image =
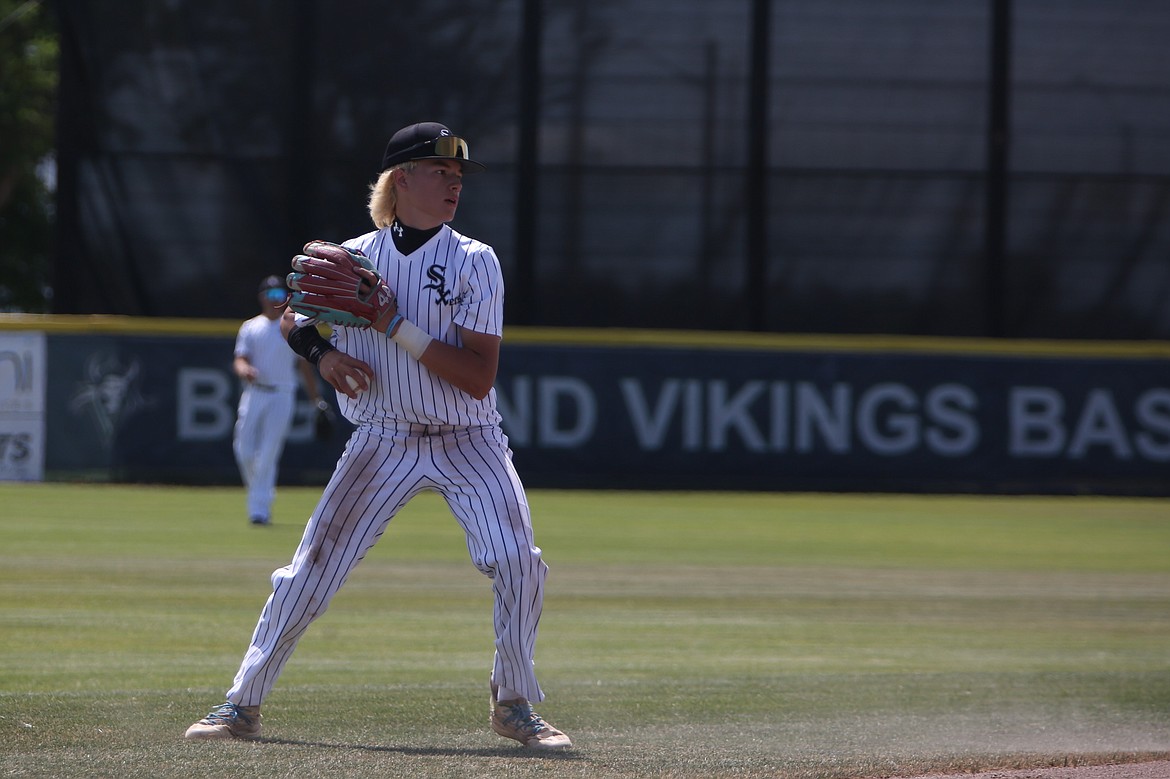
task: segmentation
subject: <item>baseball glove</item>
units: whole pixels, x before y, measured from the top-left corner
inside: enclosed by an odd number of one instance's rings
[[[319,442],[329,441],[332,436],[334,429],[334,415],[327,401],[323,399],[317,402],[317,409],[314,424],[314,433],[315,439]]]
[[[324,241],[312,241],[305,245],[303,253],[294,257],[291,264],[294,272],[287,275],[287,283],[292,292],[288,306],[293,310],[328,324],[367,329],[388,314],[396,306],[396,297],[380,276],[371,262],[359,251]]]

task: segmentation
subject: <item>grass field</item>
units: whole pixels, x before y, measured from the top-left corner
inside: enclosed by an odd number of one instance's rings
[[[411,503],[303,641],[265,707],[265,740],[257,743],[188,743],[183,730],[223,698],[268,591],[270,572],[288,561],[319,490],[285,488],[278,497],[276,525],[260,529],[244,522],[242,489],[0,483],[0,775],[25,777],[783,777],[819,779],[902,776],[938,771],[1140,760],[1170,756],[1170,501],[1136,499],[532,491],[537,537],[551,568],[537,661],[549,700],[537,708],[577,742],[570,754],[542,758],[514,748],[487,731],[487,681],[491,657],[490,588],[468,562],[460,531],[440,500],[432,495]]]

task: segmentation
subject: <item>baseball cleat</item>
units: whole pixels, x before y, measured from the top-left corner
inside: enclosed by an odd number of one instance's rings
[[[546,722],[533,711],[531,704],[526,700],[496,701],[494,691],[491,700],[491,715],[490,722],[492,730],[503,737],[514,739],[527,748],[537,750],[552,750],[565,749],[573,746],[570,738],[564,733]]]
[[[230,702],[225,702],[199,721],[191,725],[184,734],[186,739],[255,739],[260,736],[261,728],[260,706],[239,706]]]
[[[270,523],[270,519],[267,517],[257,515],[250,517],[250,523],[254,525],[267,525]]]

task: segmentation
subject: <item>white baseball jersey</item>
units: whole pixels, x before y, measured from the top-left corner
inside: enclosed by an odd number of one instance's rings
[[[269,387],[295,392],[298,382],[296,368],[298,357],[290,348],[281,333],[279,316],[274,321],[260,314],[241,324],[235,343],[234,356],[245,356],[257,370],[256,384],[263,387]]]
[[[503,305],[502,271],[492,247],[461,235],[445,225],[425,244],[407,258],[397,250],[388,229],[375,231],[344,243],[347,248],[358,249],[369,258],[397,296],[399,313],[433,337],[448,344],[459,345],[457,326],[497,336],[502,335]],[[344,415],[356,424],[388,420],[422,424],[493,425],[500,423],[494,388],[486,398],[478,401],[439,378],[379,332],[335,327],[331,342],[340,350],[373,366],[387,366],[374,377],[373,385],[354,400],[339,392],[339,405]]]
[[[353,400],[339,392],[340,408],[356,427],[311,518],[291,564],[273,573],[273,592],[261,614],[250,647],[227,694],[228,701],[244,706],[259,705],[273,686],[303,632],[325,610],[350,573],[384,533],[393,516],[414,496],[429,489],[441,493],[465,533],[472,564],[492,580],[494,593],[495,654],[491,682],[536,702],[544,697],[534,673],[533,660],[547,567],[534,541],[526,495],[515,470],[492,392],[479,401],[429,371],[383,333],[335,326],[331,341],[337,348],[370,364],[374,374],[370,388]],[[445,225],[423,245],[405,256],[396,248],[389,228],[363,235],[344,244],[366,253],[398,298],[399,312],[434,338],[459,346],[458,327],[500,336],[502,329],[503,295],[501,267],[491,247],[458,234]]]

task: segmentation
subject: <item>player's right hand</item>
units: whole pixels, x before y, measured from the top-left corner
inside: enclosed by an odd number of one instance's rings
[[[334,389],[355,400],[359,394],[369,389],[374,373],[368,364],[339,350],[333,350],[322,356],[318,364],[318,370],[323,379],[331,385]],[[357,386],[350,385],[350,378]]]

